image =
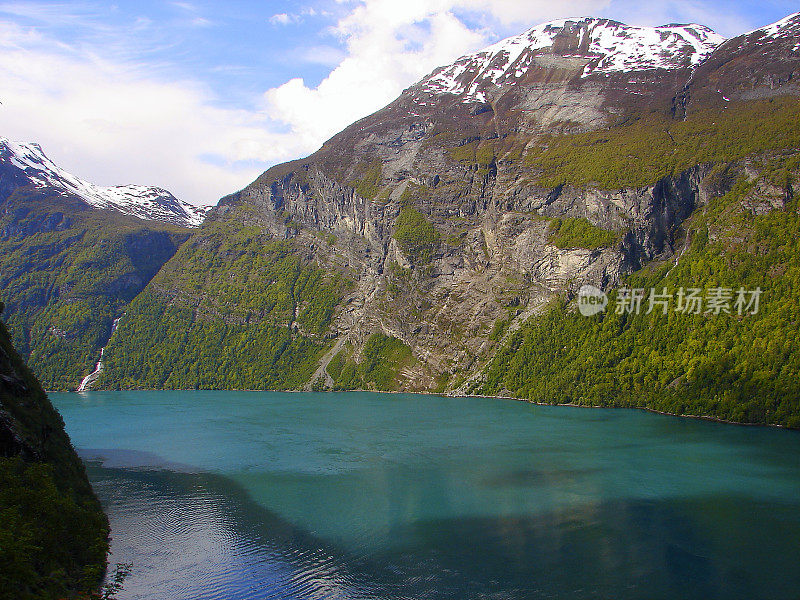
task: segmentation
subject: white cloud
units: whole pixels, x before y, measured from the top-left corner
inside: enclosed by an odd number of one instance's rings
[[[58,53],[49,50],[50,42],[25,29],[0,25],[0,135],[25,141],[38,141],[56,163],[84,178],[105,185],[135,183],[162,186],[191,203],[209,203],[241,187],[256,177],[266,164],[289,159],[306,150],[291,135],[272,132],[268,123],[252,111],[215,108],[210,94],[195,82],[161,82],[150,79],[139,69],[88,56]]]
[[[28,27],[0,23],[0,135],[25,141],[39,141],[53,160],[82,177],[100,184],[138,183],[163,186],[189,202],[208,203],[247,184],[268,165],[312,153],[331,134],[390,101],[404,87],[435,66],[463,50],[473,49],[486,41],[484,32],[472,32],[448,12],[408,11],[395,21],[383,6],[356,9],[338,23],[338,34],[347,41],[344,57],[334,50],[313,53],[322,61],[338,63],[329,76],[312,90],[297,78],[265,93],[261,105],[239,110],[218,108],[210,91],[199,82],[167,80],[158,66],[134,62],[130,46],[122,42],[112,50],[90,45],[69,46]],[[419,27],[418,19],[428,20],[429,30]]]
[[[316,45],[314,46],[307,46],[296,50],[294,58],[298,58],[305,63],[322,65],[334,68],[340,64],[347,56],[345,52],[338,48],[327,45]]]
[[[209,27],[213,25],[212,21],[203,17],[196,16],[198,17],[193,17],[190,21],[190,25],[197,27]]]
[[[101,184],[138,183],[163,186],[190,202],[212,202],[252,181],[265,166],[312,153],[326,139],[354,121],[386,105],[405,88],[436,67],[505,36],[550,19],[620,11],[615,17],[635,24],[682,14],[705,16],[691,0],[676,0],[653,10],[634,0],[585,0],[561,3],[545,0],[339,0],[339,18],[328,32],[338,37],[345,52],[331,46],[322,34],[316,38],[304,34],[301,48],[286,50],[302,64],[312,62],[333,67],[320,84],[311,86],[299,76],[261,94],[251,106],[237,110],[215,107],[215,98],[201,82],[167,80],[156,65],[136,63],[129,43],[113,51],[104,45],[73,48],[45,38],[36,30],[0,24],[0,135],[41,142],[52,159],[83,177]],[[296,14],[278,13],[268,19],[279,26],[309,18],[330,19],[330,13],[309,6]],[[24,4],[13,4],[15,12],[29,14],[32,9]],[[179,4],[188,11],[195,11],[192,4]],[[42,18],[54,18],[47,10]]]
[[[307,7],[303,7],[298,13],[282,13],[274,14],[268,21],[274,25],[286,25],[304,23],[306,17],[315,17],[319,16],[328,17],[332,15],[328,11],[318,10],[313,7],[309,6]]]
[[[384,106],[396,97],[403,89],[440,65],[447,64],[462,54],[479,49],[492,41],[492,32],[485,29],[470,29],[453,11],[483,11],[492,20],[503,25],[515,23],[520,27],[536,24],[540,20],[600,9],[608,5],[608,0],[579,0],[566,7],[556,7],[548,0],[496,0],[490,3],[479,0],[368,0],[356,4],[348,14],[338,22],[334,31],[345,40],[347,54],[330,74],[317,87],[310,87],[299,77],[264,93],[265,112],[290,126],[292,132],[312,150],[326,139],[354,121]]]
[[[429,34],[419,35],[418,29],[406,32],[406,36],[400,36],[400,29],[414,26],[415,18],[399,18],[395,21],[378,19],[376,15],[362,15],[357,12],[339,23],[337,30],[346,40],[347,54],[330,74],[315,88],[308,87],[302,79],[296,78],[277,88],[267,91],[264,96],[264,109],[267,114],[289,125],[293,133],[306,142],[310,150],[350,123],[380,108],[392,100],[403,89],[439,64],[451,60],[454,54],[478,48],[486,43],[485,33],[471,31],[451,13],[424,15],[430,26]],[[416,34],[413,45],[407,42]]]
[[[295,21],[294,17],[286,13],[280,13],[272,15],[269,20],[271,24],[278,25],[287,25]]]

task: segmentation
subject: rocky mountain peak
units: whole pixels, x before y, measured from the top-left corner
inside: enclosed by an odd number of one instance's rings
[[[763,36],[767,38],[778,39],[782,39],[786,38],[794,40],[796,44],[794,48],[795,51],[800,51],[800,12],[797,12],[777,22],[765,27],[757,29],[745,35],[748,36]]]
[[[583,62],[582,78],[600,75],[659,69],[672,70],[696,66],[724,41],[723,37],[703,25],[692,24],[684,25],[674,24],[657,27],[635,27],[607,19],[587,17],[558,20],[536,26],[521,34],[501,41],[479,52],[462,57],[450,65],[438,68],[416,86],[418,96],[449,94],[461,96],[464,103],[485,102],[488,88],[516,83],[532,66],[539,65],[549,57],[559,57]]]
[[[193,205],[175,198],[171,193],[158,187],[138,185],[100,186],[86,181],[64,170],[47,157],[39,144],[13,141],[0,137],[0,167],[13,170],[17,180],[40,189],[51,189],[59,194],[78,198],[93,208],[113,210],[142,219],[166,222],[189,227],[198,227],[211,207]]]
[[[800,13],[795,13],[769,25],[727,40],[718,47],[694,72],[676,101],[676,115],[683,116],[689,112],[711,106],[723,106],[733,101],[743,101],[770,98],[788,95],[800,95],[798,80],[800,73]]]

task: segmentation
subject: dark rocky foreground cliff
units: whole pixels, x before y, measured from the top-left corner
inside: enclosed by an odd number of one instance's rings
[[[65,432],[62,420],[38,382],[15,351],[4,325],[0,324],[0,598],[12,600],[35,600],[86,597],[97,589],[105,572],[109,529],[108,522],[90,486],[83,467]]]

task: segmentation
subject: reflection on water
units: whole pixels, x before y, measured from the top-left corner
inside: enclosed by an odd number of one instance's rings
[[[121,598],[221,599],[272,598],[420,599],[425,598],[743,598],[794,598],[800,582],[797,566],[800,521],[796,505],[760,505],[745,498],[718,497],[681,501],[630,501],[581,506],[529,517],[442,519],[415,522],[392,531],[393,543],[381,551],[352,552],[297,528],[257,504],[235,482],[210,474],[105,467],[90,461],[89,474],[109,514],[114,533],[112,562],[130,562],[135,565]],[[523,475],[525,485],[545,482],[548,475]],[[114,452],[105,453],[114,462]]]
[[[626,411],[536,410],[518,403],[368,395],[194,394],[193,393],[98,394],[94,402],[54,395],[77,446],[104,450],[82,450],[92,481],[110,516],[113,537],[111,563],[130,562],[135,566],[119,599],[241,599],[245,598],[440,599],[610,598],[621,599],[791,599],[800,587],[800,437],[789,432],[723,426]]]
[[[258,598],[328,598],[343,597],[336,591],[348,587],[336,558],[317,541],[256,505],[235,483],[214,475],[156,470],[108,468],[89,461],[88,472],[112,522],[113,533],[111,562],[133,562],[133,570],[126,582],[122,598],[210,598],[231,599]]]

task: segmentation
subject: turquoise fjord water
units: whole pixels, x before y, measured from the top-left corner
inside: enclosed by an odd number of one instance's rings
[[[112,562],[134,564],[120,599],[445,599],[603,598],[626,599],[797,599],[800,584],[800,434],[789,431],[741,427],[655,415],[639,411],[543,407],[513,401],[363,393],[303,394],[245,392],[94,392],[83,394],[52,394],[112,523]]]

